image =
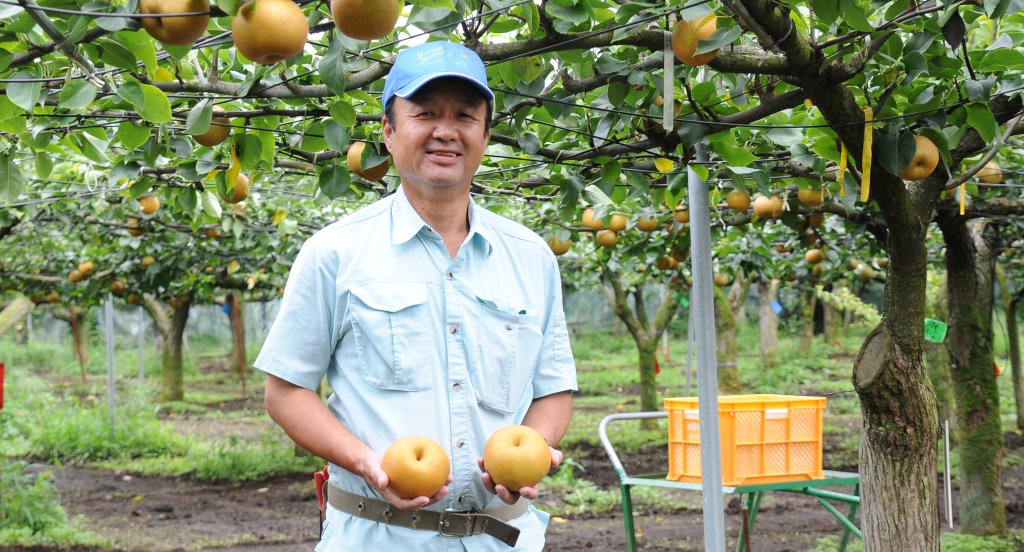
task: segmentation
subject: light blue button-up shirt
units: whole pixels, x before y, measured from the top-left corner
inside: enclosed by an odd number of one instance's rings
[[[329,226],[307,240],[293,264],[279,313],[254,365],[261,370],[308,389],[315,389],[325,374],[333,392],[328,401],[329,410],[357,437],[381,454],[396,438],[425,435],[443,446],[451,459],[453,480],[444,499],[429,509],[482,510],[504,504],[483,487],[477,462],[487,438],[499,428],[521,423],[533,399],[576,388],[575,368],[565,323],[557,261],[544,241],[527,228],[469,202],[469,234],[452,261],[440,237],[417,214],[400,188],[397,192]],[[506,545],[487,535],[452,539],[433,532],[386,526],[329,509],[323,540],[317,550],[369,550],[368,546],[390,551],[509,551]],[[541,550],[548,516],[532,507],[526,515],[512,522],[522,531],[515,550]],[[363,478],[331,464],[330,483],[363,496],[380,497]]]

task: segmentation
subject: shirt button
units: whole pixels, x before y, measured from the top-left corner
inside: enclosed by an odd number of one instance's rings
[[[513,324],[509,323],[506,323],[505,328],[507,330],[512,330],[513,328]]]
[[[452,272],[447,272],[446,275],[446,279],[449,280],[453,280],[454,277]]]
[[[455,327],[454,325],[450,327],[449,332],[452,334],[456,334],[458,330],[456,326]]]
[[[464,443],[464,440],[462,439],[458,439],[456,442],[456,447],[459,448],[463,447]]]
[[[452,387],[453,390],[456,391],[460,391],[461,389],[461,384],[459,383],[454,383]]]

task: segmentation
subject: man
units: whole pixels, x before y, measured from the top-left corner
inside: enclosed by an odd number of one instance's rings
[[[269,414],[298,444],[330,462],[329,506],[318,551],[364,550],[407,551],[542,551],[548,516],[527,504],[540,492],[536,486],[510,490],[492,483],[481,458],[485,441],[499,428],[522,423],[536,429],[555,447],[568,427],[576,378],[562,307],[558,264],[544,241],[531,231],[473,204],[468,192],[489,140],[493,99],[482,62],[472,50],[447,42],[430,42],[399,53],[383,91],[383,136],[402,184],[395,193],[323,229],[305,243],[292,268],[281,309],[255,365],[268,374],[265,399]],[[433,496],[402,499],[393,492],[381,465],[383,451],[395,440],[412,435],[429,437],[446,449],[452,465],[448,483]],[[333,392],[326,407],[313,390],[325,374]],[[551,466],[558,466],[563,454],[551,447]]]

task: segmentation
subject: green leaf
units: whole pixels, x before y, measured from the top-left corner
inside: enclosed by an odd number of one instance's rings
[[[276,146],[274,134],[269,131],[257,131],[253,133],[260,138],[262,149],[261,157],[263,162],[269,167],[273,167],[276,157]]]
[[[138,110],[140,115],[146,120],[153,123],[167,123],[172,121],[170,103],[165,93],[159,89],[151,85],[143,84],[138,84],[144,95],[144,107],[140,110]]]
[[[220,219],[222,214],[222,208],[216,195],[211,189],[207,189],[202,192],[200,199],[201,199],[202,209],[205,214],[215,219]]]
[[[522,80],[520,74],[515,69],[511,63],[505,62],[507,63],[501,63],[497,65],[497,70],[502,82],[509,88],[516,89]]]
[[[0,152],[0,198],[4,199],[5,203],[14,203],[20,195],[25,182],[24,176],[14,159],[16,150],[12,148],[4,152]]]
[[[1005,14],[1007,9],[1010,5],[1010,0],[984,0],[984,9],[989,18],[996,19]]]
[[[107,141],[93,135],[87,131],[76,132],[74,137],[81,153],[94,162],[104,164],[109,162],[106,152],[109,145]]]
[[[817,16],[819,20],[825,23],[832,24],[836,22],[839,18],[841,5],[840,4],[841,0],[812,0],[810,2],[812,9]]]
[[[717,29],[713,35],[707,39],[698,41],[694,54],[697,55],[713,51],[730,44],[738,38],[742,32],[741,28],[736,25],[731,27],[725,27]]]
[[[122,84],[116,91],[117,95],[138,109],[141,109],[145,103],[145,96],[138,81],[132,80],[125,80]]]
[[[54,165],[51,155],[43,150],[39,150],[35,152],[34,159],[34,166],[37,177],[41,179],[48,179],[51,173]]]
[[[157,68],[156,48],[155,50],[154,42],[144,30],[139,30],[132,32],[120,32],[114,35],[114,39],[121,44],[133,54],[135,58],[142,61],[148,73],[153,74]]]
[[[747,148],[733,145],[721,140],[711,140],[711,149],[732,167],[744,167],[756,161],[757,157]]]
[[[872,148],[879,162],[886,171],[894,175],[898,175],[911,163],[917,150],[916,141],[912,133],[876,133],[875,137],[877,144]]]
[[[350,103],[340,100],[330,106],[329,111],[333,119],[345,127],[353,127],[356,122],[356,112]]]
[[[325,138],[330,148],[335,151],[340,153],[345,151],[345,148],[348,144],[350,136],[348,128],[333,120],[328,121],[324,129]]]
[[[345,49],[341,39],[336,36],[330,43],[327,52],[321,60],[318,67],[321,79],[328,89],[338,96],[345,94]]]
[[[67,82],[61,91],[58,97],[59,107],[72,111],[82,110],[94,101],[98,91],[97,87],[83,79],[74,79]]]
[[[845,10],[843,18],[844,22],[856,31],[865,32],[874,32],[874,27],[867,18],[867,14],[861,6],[854,2],[844,2],[845,6]]]
[[[20,71],[10,77],[11,81],[7,85],[6,94],[11,100],[16,105],[22,109],[31,113],[35,105],[40,99],[42,87],[42,82],[13,82],[20,80],[25,80],[38,79],[37,75],[27,71]]]
[[[346,167],[344,167],[336,160],[331,160],[321,167],[318,172],[318,185],[322,192],[329,198],[334,199],[340,197],[345,194],[349,187],[351,180],[351,176]]]
[[[262,153],[262,142],[260,138],[252,134],[245,134],[235,138],[240,147],[239,152],[242,170],[249,171],[255,167],[260,162]]]
[[[118,126],[117,137],[125,147],[131,150],[138,148],[146,142],[151,134],[151,127],[143,125],[139,125],[130,121],[124,121]]]
[[[136,70],[137,66],[137,60],[133,52],[128,48],[111,39],[99,39],[96,43],[100,50],[100,58],[105,63],[123,69],[130,71]]]
[[[206,99],[196,104],[190,111],[186,119],[186,124],[185,133],[195,135],[202,134],[208,131],[212,120],[212,109],[213,105],[211,99]]]
[[[938,149],[941,159],[946,167],[951,167],[952,163],[949,147],[949,143],[945,135],[941,130],[931,127],[923,127],[917,132],[930,139]]]
[[[976,70],[983,72],[994,72],[1010,70],[1019,70],[1024,64],[1024,52],[1021,51],[1019,46],[1015,48],[1001,48],[990,51],[985,54],[977,65]]]
[[[525,153],[529,154],[533,154],[540,150],[541,145],[539,137],[533,133],[524,133],[517,136],[517,141]]]
[[[976,130],[985,142],[992,142],[996,137],[998,130],[998,125],[990,109],[985,103],[977,102],[972,102],[964,106],[966,112],[968,125]]]
[[[546,4],[546,11],[554,19],[566,21],[573,25],[577,25],[590,21],[590,15],[586,7],[571,0],[552,0]]]
[[[186,212],[194,213],[198,209],[199,193],[194,187],[183,187],[178,189],[178,205]]]

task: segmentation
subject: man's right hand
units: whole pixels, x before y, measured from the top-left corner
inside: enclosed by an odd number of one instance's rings
[[[366,453],[360,459],[358,465],[359,472],[371,487],[379,492],[386,501],[402,510],[411,510],[425,507],[440,501],[449,491],[448,485],[453,479],[450,474],[447,481],[434,495],[429,497],[423,496],[407,499],[398,496],[389,485],[389,479],[382,466],[382,455],[368,448]]]

